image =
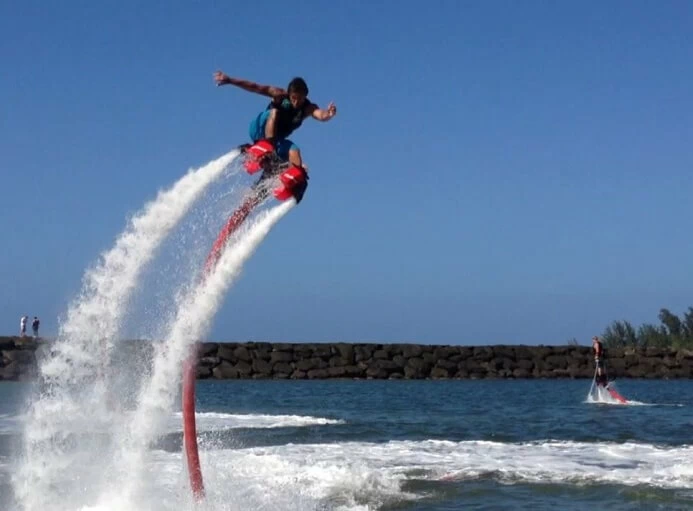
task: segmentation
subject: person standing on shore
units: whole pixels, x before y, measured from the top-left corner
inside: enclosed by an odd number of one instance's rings
[[[26,332],[26,326],[28,318],[28,316],[27,315],[23,315],[20,320],[20,337],[24,337]]]

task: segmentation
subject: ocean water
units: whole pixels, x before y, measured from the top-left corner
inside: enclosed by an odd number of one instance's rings
[[[182,432],[180,412],[169,416],[164,433],[150,447],[148,461],[150,476],[138,507],[129,511],[232,510],[512,510],[693,510],[693,381],[625,380],[617,382],[618,391],[631,401],[626,405],[589,400],[590,380],[338,381],[200,381],[197,386],[198,430],[207,500],[197,508],[190,502],[185,459],[181,452]],[[26,383],[0,383],[0,510],[21,511],[13,496],[12,478],[20,461],[24,406],[32,387]],[[110,511],[122,508],[102,501],[92,506],[74,498],[64,488],[54,496],[55,508],[67,511]],[[65,456],[81,445],[76,440],[66,449]]]

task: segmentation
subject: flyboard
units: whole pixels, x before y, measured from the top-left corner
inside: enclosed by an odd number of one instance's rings
[[[305,170],[281,160],[277,155],[270,141],[262,140],[254,144],[245,144],[239,147],[246,171],[251,175],[261,171],[260,179],[255,183],[241,205],[230,217],[219,233],[206,260],[202,277],[204,279],[213,271],[223,252],[230,238],[256,207],[273,197],[282,202],[293,197],[299,204],[307,187],[308,176]],[[195,413],[195,386],[199,345],[196,344],[183,364],[182,373],[182,405],[184,444],[192,493],[197,502],[205,498],[205,491],[198,449]]]
[[[603,373],[601,377],[599,377],[597,368],[596,368],[590,389],[589,396],[596,401],[600,401],[604,391],[612,398],[622,404],[627,404],[628,400],[619,393],[615,388],[613,381],[608,381],[608,374],[606,370],[606,364],[604,361]]]

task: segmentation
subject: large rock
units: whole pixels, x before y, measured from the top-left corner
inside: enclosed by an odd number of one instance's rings
[[[221,364],[216,367],[212,370],[213,376],[216,379],[235,379],[239,378],[240,374],[237,368],[232,364],[224,359]]]

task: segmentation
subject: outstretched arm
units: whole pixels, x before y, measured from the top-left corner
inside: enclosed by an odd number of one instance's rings
[[[308,106],[308,115],[312,116],[314,119],[325,122],[331,119],[336,115],[337,111],[336,106],[331,101],[326,109],[322,109],[317,106],[318,105],[312,104]]]
[[[270,97],[272,98],[279,95],[285,94],[284,90],[278,87],[258,84],[250,81],[230,77],[221,71],[214,72],[214,79],[218,86],[230,84],[251,92]]]

